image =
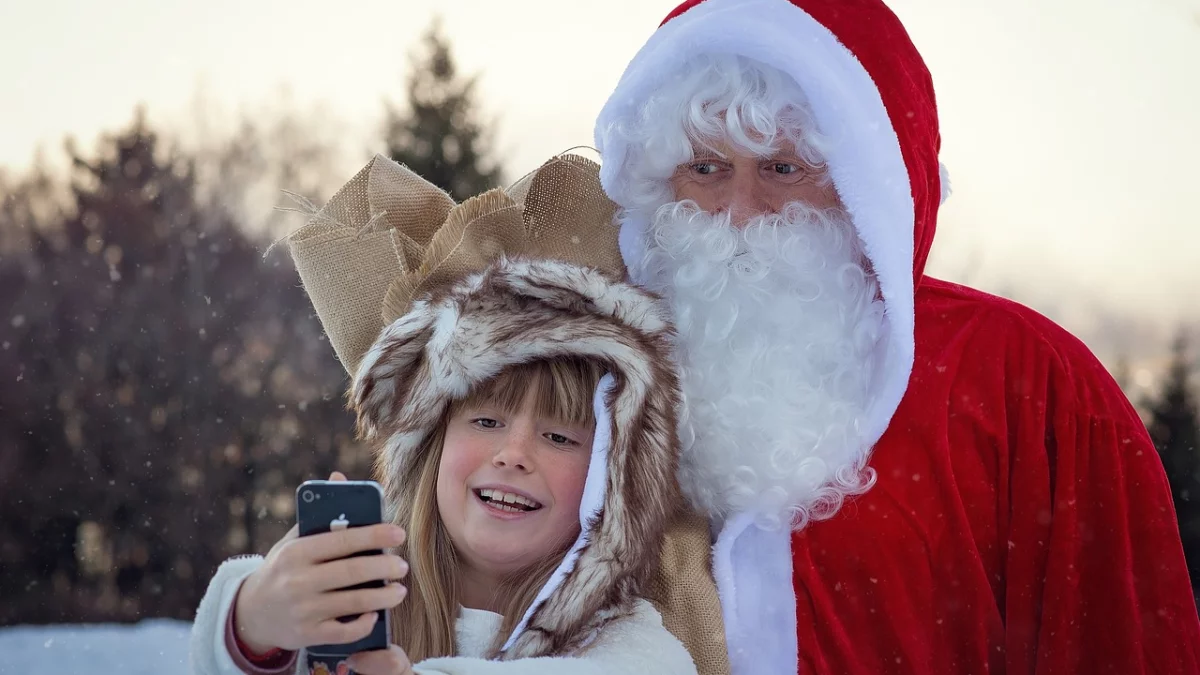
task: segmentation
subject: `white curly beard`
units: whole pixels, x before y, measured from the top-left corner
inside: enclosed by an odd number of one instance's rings
[[[680,421],[683,450],[679,481],[695,507],[717,521],[752,509],[761,527],[790,526],[799,530],[812,519],[829,518],[848,496],[867,491],[875,478],[865,464],[869,448],[860,431],[874,368],[873,350],[882,333],[884,306],[874,276],[865,270],[859,241],[850,218],[843,211],[819,211],[800,203],[789,204],[782,214],[756,218],[741,229],[731,226],[728,215],[704,213],[692,202],[676,202],[657,209],[647,229],[646,254],[629,273],[635,281],[665,296],[673,308],[679,332],[676,357],[680,364],[685,406]]]

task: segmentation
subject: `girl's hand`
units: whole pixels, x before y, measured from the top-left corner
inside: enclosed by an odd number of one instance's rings
[[[354,672],[363,675],[413,675],[412,665],[403,649],[393,644],[386,650],[381,650],[358,652],[347,659],[347,663]]]
[[[270,551],[263,566],[246,578],[239,591],[234,611],[237,636],[246,647],[259,654],[275,648],[293,651],[316,644],[342,644],[358,640],[369,634],[378,618],[377,610],[390,610],[404,599],[408,590],[397,581],[407,575],[408,563],[398,556],[390,553],[341,559],[359,551],[390,548],[403,544],[405,532],[394,524],[380,524],[299,538],[297,527],[293,527]],[[338,589],[380,579],[391,581],[385,587],[342,591]],[[340,623],[337,616],[360,615],[351,623]],[[341,474],[335,473],[330,480],[346,480]]]

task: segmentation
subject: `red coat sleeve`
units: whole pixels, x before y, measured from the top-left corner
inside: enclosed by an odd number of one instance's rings
[[[1009,485],[1009,520],[1003,606],[1008,674],[1114,673],[1119,675],[1200,673],[1200,627],[1168,484],[1159,458],[1143,424],[1113,380],[1088,351],[1063,332],[1063,340],[1050,340],[1021,360],[1033,370],[1022,373],[1008,395],[1009,423],[1012,457]]]

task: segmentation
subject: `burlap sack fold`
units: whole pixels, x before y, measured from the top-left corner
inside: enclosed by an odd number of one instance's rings
[[[446,193],[400,165],[378,154],[299,230],[287,238],[292,257],[307,292],[341,363],[351,374],[384,325],[381,310],[385,296],[394,279],[413,270],[427,244],[456,204]]]
[[[353,377],[361,360],[386,325],[407,313],[413,302],[423,294],[482,269],[501,256],[555,259],[595,269],[614,279],[624,279],[626,271],[618,249],[614,206],[601,189],[598,164],[580,156],[567,154],[554,157],[507,189],[494,189],[458,205],[444,192],[403,166],[378,154],[300,229],[286,239],[303,284],[341,363]],[[667,528],[660,566],[646,593],[663,616],[664,624],[690,651],[701,675],[728,675],[730,671],[720,604],[711,568],[711,538],[705,518],[681,512]]]

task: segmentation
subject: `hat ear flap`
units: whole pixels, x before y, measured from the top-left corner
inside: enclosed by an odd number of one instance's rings
[[[357,414],[357,432],[364,439],[374,438],[381,429],[394,428],[399,421],[400,413],[411,400],[427,396],[431,380],[425,354],[425,347],[432,337],[432,311],[414,311],[386,327],[360,363],[352,386],[349,391],[349,404]],[[421,310],[427,301],[418,301],[412,309]]]

